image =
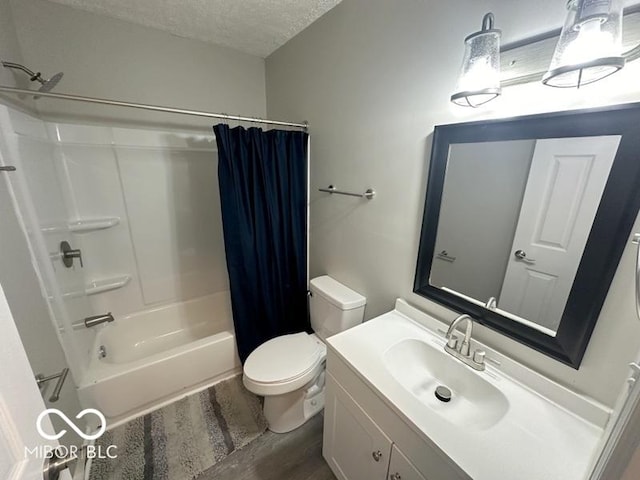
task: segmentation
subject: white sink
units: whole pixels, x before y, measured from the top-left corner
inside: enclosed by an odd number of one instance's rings
[[[466,429],[488,429],[503,419],[509,408],[509,402],[503,393],[479,374],[434,345],[415,339],[405,339],[391,346],[383,355],[383,362],[391,374],[403,387],[420,400],[422,404],[447,420]],[[436,397],[435,391],[438,386],[447,387],[452,393],[450,402],[444,402]]]

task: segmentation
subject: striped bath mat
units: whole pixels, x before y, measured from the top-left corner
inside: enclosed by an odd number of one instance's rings
[[[117,445],[118,459],[93,459],[89,480],[190,480],[234,451],[243,447],[262,434],[266,428],[259,399],[244,388],[239,375],[197,394],[184,398],[145,416],[133,420],[106,433],[96,441],[96,445],[101,445],[104,452],[109,445]]]

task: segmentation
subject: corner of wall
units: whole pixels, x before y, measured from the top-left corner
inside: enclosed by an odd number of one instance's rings
[[[13,12],[10,4],[10,0],[0,0],[0,59],[18,63],[22,62],[22,54],[13,18]],[[27,77],[20,76],[19,72],[15,72],[9,69],[0,66],[0,85],[22,88],[28,88],[29,82]],[[28,97],[20,97],[10,94],[0,94],[0,102],[20,109],[34,111],[35,107],[33,99]]]

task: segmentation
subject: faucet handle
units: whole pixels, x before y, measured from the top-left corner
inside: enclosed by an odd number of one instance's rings
[[[455,350],[457,347],[459,339],[458,337],[459,336],[453,335],[447,340],[447,346],[450,348]]]
[[[477,364],[481,365],[485,363],[485,359],[486,353],[484,350],[476,349],[473,354],[473,361]]]

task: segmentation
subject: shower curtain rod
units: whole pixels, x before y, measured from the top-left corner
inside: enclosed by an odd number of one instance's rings
[[[222,113],[216,113],[183,109],[161,106],[135,103],[106,99],[74,95],[48,92],[35,91],[0,85],[0,92],[17,94],[32,95],[39,97],[43,97],[97,104],[109,105],[178,114],[205,117],[237,121],[249,122],[301,128],[306,130],[308,126],[307,122],[302,123],[288,122],[236,115],[230,115]]]

